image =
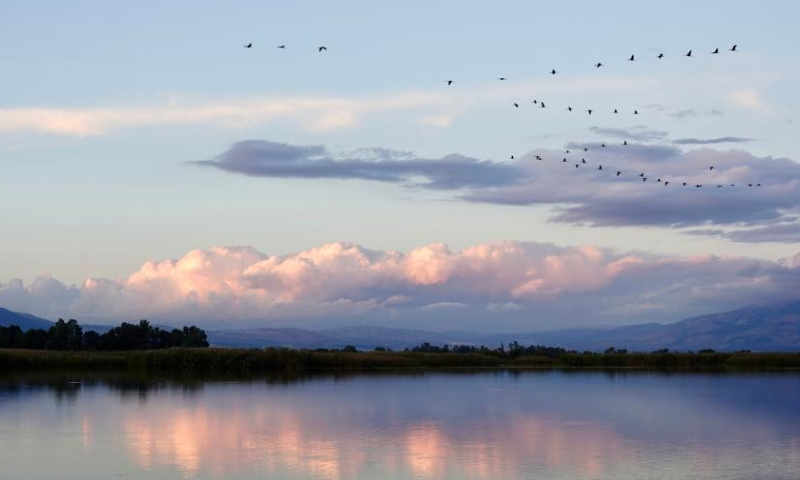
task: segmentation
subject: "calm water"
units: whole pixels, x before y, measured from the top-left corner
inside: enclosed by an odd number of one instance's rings
[[[793,479],[800,479],[800,374],[677,374],[635,373],[493,372],[479,373],[319,377],[286,382],[267,381],[186,383],[133,381],[119,378],[95,379],[72,377],[0,379],[0,476],[3,480],[70,479],[553,479]]]

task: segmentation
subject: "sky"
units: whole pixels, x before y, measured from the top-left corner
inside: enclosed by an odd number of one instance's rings
[[[371,2],[169,2],[33,1],[0,3],[0,285],[0,306],[46,317],[107,321],[142,318],[177,324],[191,321],[209,327],[267,325],[319,327],[364,323],[434,329],[520,331],[569,326],[669,321],[749,304],[797,300],[800,283],[799,103],[798,6],[788,2],[520,2],[407,2],[379,6]]]

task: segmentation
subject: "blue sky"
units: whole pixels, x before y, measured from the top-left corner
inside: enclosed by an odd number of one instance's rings
[[[20,278],[29,297],[34,279],[49,273],[66,290],[90,277],[125,281],[146,262],[181,258],[194,249],[247,245],[268,255],[286,256],[336,242],[352,242],[372,251],[409,251],[442,242],[453,251],[506,240],[569,247],[592,244],[614,258],[632,253],[650,260],[679,261],[708,255],[790,268],[800,236],[797,226],[799,121],[797,5],[785,2],[684,2],[665,4],[636,2],[409,2],[377,6],[372,2],[305,2],[301,4],[252,2],[136,2],[38,2],[0,4],[0,185],[5,201],[0,209],[0,276],[9,306],[26,306],[7,286]],[[517,169],[521,183],[448,189],[427,188],[417,173],[397,181],[367,181],[339,172],[331,176],[242,174],[192,163],[221,158],[243,140],[323,146],[329,161],[389,161],[402,153],[437,164],[449,154]],[[629,138],[641,148],[633,157],[618,149],[601,160],[624,170],[655,165],[676,181],[684,174],[707,183],[765,180],[764,191],[705,192],[695,200],[616,188],[610,181],[586,176],[577,184],[562,173],[535,174],[521,159],[530,151],[556,162],[568,144],[618,143]],[[490,305],[521,305],[509,326],[526,326],[533,300],[493,294],[481,299],[475,318],[491,313]],[[440,304],[470,304],[463,290],[433,295],[415,309]],[[725,304],[720,300],[677,311],[665,307],[643,319],[666,319]],[[132,303],[106,311],[93,304],[94,316],[138,315]],[[741,141],[676,146],[676,139],[706,140],[733,136]],[[286,158],[246,158],[248,172]],[[701,174],[712,159],[722,165],[724,179]],[[61,310],[85,314],[72,303],[38,311],[49,316]],[[761,286],[751,300],[784,298]],[[242,310],[242,317],[261,318],[260,303]],[[301,166],[319,170],[316,158],[297,158]],[[177,319],[183,314],[166,308],[152,314]],[[326,302],[371,296],[361,292]],[[548,101],[544,111],[530,103],[533,99]],[[388,313],[370,309],[366,314],[383,318]],[[552,315],[572,321],[569,311]],[[418,317],[408,311],[390,315]],[[681,57],[690,48],[694,58]]]

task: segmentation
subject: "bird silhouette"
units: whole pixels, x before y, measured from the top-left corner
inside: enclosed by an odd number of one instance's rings
[[[640,173],[639,176],[639,177],[643,177],[646,175],[644,173]]]
[[[584,147],[584,152],[588,151],[588,147]]]
[[[507,80],[506,77],[499,77],[498,80],[503,81]]]
[[[252,48],[253,44],[252,42],[250,43],[249,43],[245,45],[244,44],[244,48],[248,48],[248,49]]]
[[[709,171],[713,170],[714,168],[715,167],[711,166],[709,167]]]
[[[514,102],[516,103],[513,103],[514,107],[518,108],[519,107],[518,103]]]
[[[567,162],[567,158],[563,158],[563,159],[562,163],[566,163]]]
[[[671,182],[667,181],[664,183],[664,186],[670,185],[668,184]]]
[[[538,102],[535,98],[532,102],[534,104],[538,104]]]
[[[715,50],[710,53],[713,54],[719,54],[720,52],[719,53],[719,48],[715,48]]]
[[[454,81],[452,80],[448,80],[446,81],[448,86],[453,84]]]
[[[737,50],[737,46],[735,43],[730,50],[729,48],[729,51],[734,52],[738,51]]]
[[[565,150],[565,153],[569,154],[570,152],[570,150]]]
[[[636,115],[638,115],[639,114],[638,110],[634,110],[633,114]]]
[[[635,61],[635,55],[631,55],[629,59],[628,57],[628,61]]]
[[[684,187],[688,185],[686,184],[688,183],[684,182],[682,184]]]
[[[582,158],[581,161],[582,164],[586,164],[587,163],[585,159]]]
[[[544,102],[540,102],[540,107],[542,108],[546,108],[546,107]]]
[[[620,176],[622,172],[621,171],[617,171],[616,174],[617,178],[618,177]]]
[[[573,108],[572,110],[572,107],[567,107],[567,110],[571,112],[572,112]]]
[[[616,109],[614,109],[613,113],[616,114],[618,114],[618,110]]]
[[[537,160],[541,161],[543,160],[541,156],[540,155],[536,155],[535,158]]]
[[[628,144],[627,140],[624,140],[623,145],[625,146],[629,145]]]
[[[599,62],[594,66],[597,68],[599,68],[603,66],[604,65],[600,62]]]
[[[643,182],[646,182],[648,178],[646,177],[644,177],[642,178]]]
[[[690,50],[683,56],[687,57],[691,57],[692,55],[692,50]]]
[[[603,170],[603,169],[602,165],[599,165],[598,170]]]
[[[659,177],[657,180],[658,183],[661,183],[661,179]]]
[[[510,158],[511,159],[513,160],[515,158],[514,155],[511,155]]]
[[[575,168],[578,169],[580,165],[579,164],[575,164]]]
[[[658,59],[662,59],[666,56],[662,53],[661,53],[657,56]]]
[[[588,109],[587,111],[589,115],[591,115],[593,111],[592,109]]]
[[[603,143],[601,143],[601,147],[603,148],[607,146]]]
[[[280,49],[285,49],[286,47],[286,45],[284,44],[280,45],[278,45],[277,48]]]
[[[553,75],[557,74],[558,72],[554,69],[552,69],[550,73]]]
[[[322,46],[318,47],[318,52],[327,51],[327,47],[325,46]]]

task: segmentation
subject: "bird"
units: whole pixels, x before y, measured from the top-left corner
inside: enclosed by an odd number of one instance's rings
[[[629,145],[628,144],[627,140],[624,140],[623,145],[625,146]]]
[[[721,188],[724,186],[720,185],[717,185],[717,188]]]
[[[602,165],[599,165],[598,170],[602,170],[603,169]]]
[[[582,158],[581,161],[584,165],[585,164],[587,163],[585,159]]]
[[[565,153],[569,154],[570,152],[570,150],[565,150]]]
[[[513,159],[515,158],[513,154],[510,156],[510,159],[514,160]]]
[[[735,43],[730,50],[729,48],[729,51],[734,52],[738,51],[737,50],[737,46]]]
[[[646,175],[644,173],[640,173],[639,177],[643,177]]]
[[[759,184],[758,182],[757,187],[761,187],[762,186],[760,182]]]
[[[664,183],[664,186],[670,185],[668,184],[671,182],[667,181]]]
[[[715,50],[710,53],[713,54],[719,54],[720,52],[719,53],[719,48],[715,48]]]
[[[617,178],[618,177],[620,176],[622,172],[621,171],[617,171],[616,174]]]
[[[663,59],[665,55],[662,53],[661,53],[656,57],[659,59]]]
[[[754,185],[751,183],[747,185],[749,186],[747,187],[751,187]]]
[[[244,48],[248,48],[248,49],[252,48],[253,44],[251,43],[253,42],[249,43],[245,45],[244,44]]]
[[[635,55],[631,55],[629,59],[627,60],[630,61],[635,61]]]
[[[695,188],[701,188],[702,186],[701,184],[697,184],[696,183]]]
[[[709,167],[709,171],[713,170],[714,168],[715,167],[711,166]]]
[[[633,114],[636,115],[638,115],[639,114],[638,110],[634,110]]]
[[[567,162],[567,158],[563,158],[563,159],[562,163],[566,163]]]
[[[686,184],[688,183],[684,182],[682,184],[684,187],[688,185]]]
[[[691,49],[683,56],[687,57],[691,57],[692,55],[692,51]]]
[[[554,69],[552,69],[550,73],[553,75],[557,74],[558,72]]]
[[[643,177],[642,179],[644,183],[645,182],[647,181],[647,177]]]
[[[601,143],[601,148],[603,148],[607,146],[603,143]]]
[[[578,169],[580,165],[579,164],[575,164],[575,168]]]
[[[499,77],[498,80],[503,81],[507,80],[506,79],[506,77]]]
[[[596,63],[595,67],[598,68],[602,67],[604,65],[600,62],[599,62],[597,63]]]
[[[539,155],[535,155],[536,160],[542,161],[543,160],[541,156]]]
[[[532,102],[534,104],[538,104],[538,102],[535,98]]]
[[[327,47],[325,46],[322,46],[318,47],[318,52],[327,51]]]
[[[571,106],[567,107],[568,112],[569,111],[572,112],[572,110],[573,110]]]
[[[446,82],[448,86],[453,84],[454,81],[452,80],[447,80]]]
[[[280,45],[278,45],[277,48],[280,49],[285,49],[286,47],[286,45],[284,44]]]
[[[584,152],[588,151],[588,147],[584,147]]]
[[[614,109],[613,113],[616,114],[618,114],[618,110],[616,109]]]
[[[544,102],[540,102],[540,107],[542,108],[546,108],[546,107]]]
[[[591,115],[593,111],[592,109],[588,109],[587,111],[589,115]]]
[[[514,107],[518,108],[519,107],[518,103],[515,102],[513,103]]]
[[[658,183],[661,183],[661,179],[659,177],[657,180]]]

